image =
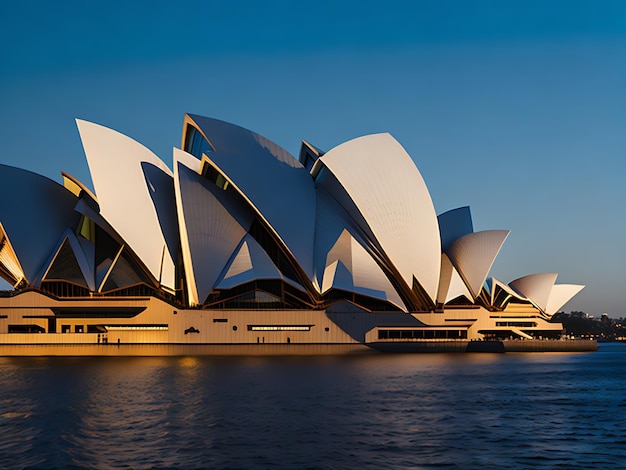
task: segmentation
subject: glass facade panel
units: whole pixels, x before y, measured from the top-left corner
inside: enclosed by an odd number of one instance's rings
[[[432,330],[424,329],[420,330],[412,329],[380,329],[378,332],[378,339],[420,340],[445,339],[449,340],[462,339],[467,339],[467,330],[448,329],[440,330]]]
[[[213,151],[213,149],[211,146],[197,129],[188,124],[184,150],[200,159],[202,158],[202,154],[207,154]]]
[[[93,243],[95,243],[96,239],[95,228],[95,223],[91,220],[83,215],[79,224],[78,230],[78,234]]]
[[[536,327],[538,323],[534,322],[514,321],[509,321],[505,322],[496,322],[496,326],[499,327]]]
[[[75,255],[68,240],[66,239],[59,251],[51,267],[46,275],[45,280],[56,280],[69,282],[87,288],[87,284],[85,280]]]

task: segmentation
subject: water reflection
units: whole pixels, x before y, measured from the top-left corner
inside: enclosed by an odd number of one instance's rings
[[[317,467],[322,468],[416,468],[435,465],[466,467],[498,467],[611,466],[622,461],[626,427],[616,411],[626,410],[624,347],[620,353],[610,349],[587,355],[539,354],[457,354],[261,357],[205,356],[81,358],[0,358],[0,462],[7,467],[76,467],[105,468],[127,466],[134,468],[174,467],[191,468]]]

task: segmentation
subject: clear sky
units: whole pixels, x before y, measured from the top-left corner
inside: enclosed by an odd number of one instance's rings
[[[325,150],[352,138],[373,132],[390,132],[411,154],[426,181],[438,213],[464,205],[471,205],[476,230],[508,229],[512,231],[490,273],[504,282],[535,272],[559,272],[558,282],[587,285],[564,309],[626,317],[623,295],[626,284],[626,1],[529,0],[347,1],[189,1],[183,2],[79,1],[37,2],[0,0],[0,162],[39,172],[60,182],[61,169],[92,185],[74,121],[77,117],[109,126],[145,144],[171,166],[171,147],[179,146],[183,113],[190,112],[222,119],[256,131],[297,155],[302,138]]]

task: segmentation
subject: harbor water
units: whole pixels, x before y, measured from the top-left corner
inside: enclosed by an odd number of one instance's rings
[[[0,358],[0,468],[368,468],[618,468],[626,463],[626,344],[608,343],[591,353],[360,354],[356,355],[236,357],[232,356],[128,357],[44,357]]]

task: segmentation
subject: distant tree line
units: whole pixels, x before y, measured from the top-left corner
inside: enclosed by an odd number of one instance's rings
[[[617,340],[626,341],[626,319],[621,318],[617,319],[609,318],[607,314],[602,314],[599,319],[580,311],[573,311],[569,313],[561,312],[557,313],[552,317],[551,322],[556,323],[562,323],[566,334],[570,335],[596,338],[600,340],[613,341]]]

